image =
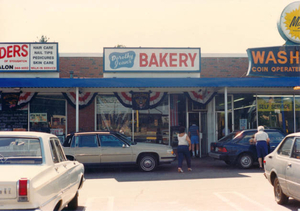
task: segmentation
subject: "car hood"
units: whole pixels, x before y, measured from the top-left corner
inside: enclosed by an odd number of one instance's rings
[[[0,180],[1,182],[10,181],[17,181],[22,178],[32,179],[35,176],[44,170],[48,168],[47,166],[35,165],[37,166],[31,165],[0,165]]]

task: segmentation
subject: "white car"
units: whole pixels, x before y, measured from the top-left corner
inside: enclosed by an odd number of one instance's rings
[[[167,145],[146,143],[135,143],[121,134],[113,131],[103,132],[97,131],[99,132],[80,132],[68,136],[64,144],[63,144],[65,153],[68,157],[72,157],[82,163],[87,167],[113,166],[137,165],[142,171],[149,172],[154,170],[158,165],[171,163],[175,160],[176,156],[173,152],[173,148]]]
[[[289,197],[291,197],[299,201],[300,201],[300,133],[294,133],[286,136],[273,152],[269,154],[265,157],[264,163],[265,175],[268,180],[274,187],[275,200],[279,204],[287,204]]]
[[[0,210],[52,210],[61,210],[67,206],[71,209],[76,209],[78,206],[78,190],[82,187],[84,180],[84,165],[76,161],[71,161],[67,160],[59,139],[55,135],[39,132],[12,132],[0,132]]]

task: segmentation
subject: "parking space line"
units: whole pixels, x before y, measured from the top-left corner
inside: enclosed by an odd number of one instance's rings
[[[109,211],[113,211],[114,209],[114,197],[89,197],[86,202],[85,205],[85,211],[99,211],[99,207],[97,208],[93,208],[93,205],[98,203],[95,203],[96,200],[97,202],[105,200],[105,201],[103,204],[102,208],[104,209],[102,210]],[[106,204],[107,206],[105,207],[105,203],[106,201]]]
[[[251,199],[244,195],[238,192],[232,191],[234,192],[221,192],[215,193],[217,192],[213,193],[224,202],[235,209],[236,210],[240,210],[238,211],[245,210],[233,202],[231,201],[225,196],[223,195],[233,194],[251,203],[256,205],[256,206],[260,207],[260,210],[272,211],[272,210],[267,208],[261,204],[252,199]]]
[[[232,207],[236,210],[243,210],[243,209],[239,207],[239,206],[235,204],[225,197],[220,194],[222,193],[214,193],[217,197],[227,204]],[[225,193],[224,191],[223,193]],[[228,191],[227,193],[229,193]]]

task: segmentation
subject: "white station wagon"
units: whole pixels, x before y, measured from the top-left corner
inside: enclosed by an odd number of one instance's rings
[[[52,210],[61,210],[67,206],[71,209],[76,209],[78,206],[78,190],[82,187],[84,180],[84,168],[82,164],[76,161],[71,161],[67,160],[59,140],[56,136],[51,134],[38,132],[0,132],[0,210]]]
[[[265,175],[268,180],[274,187],[275,200],[279,204],[284,204],[288,202],[289,197],[293,197],[295,199],[300,201],[300,133],[294,133],[286,136],[282,142],[278,146],[274,151],[266,156],[264,161]]]

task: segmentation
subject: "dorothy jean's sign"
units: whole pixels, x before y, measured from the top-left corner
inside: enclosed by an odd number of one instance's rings
[[[201,57],[200,52],[200,48],[104,48],[104,72],[200,72],[200,61]]]
[[[288,46],[269,47],[263,48],[256,48],[248,49],[247,51],[249,62],[248,74],[246,75],[253,76],[276,77],[300,77],[300,54],[299,52],[300,46],[296,45],[292,45]]]
[[[58,43],[0,43],[0,72],[41,72],[58,71]]]

